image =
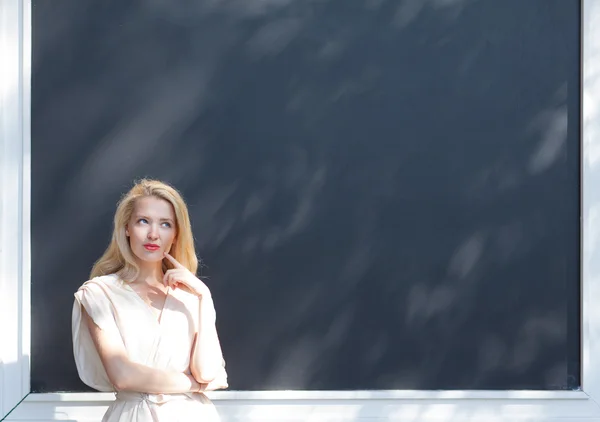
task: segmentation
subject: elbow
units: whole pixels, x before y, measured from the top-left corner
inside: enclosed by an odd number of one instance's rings
[[[109,375],[109,379],[111,383],[116,391],[125,391],[129,390],[130,385],[127,381],[127,377],[123,376],[123,373],[119,374],[119,375],[115,374]]]
[[[193,377],[198,382],[203,384],[205,383],[209,383],[215,380],[218,376],[221,370],[221,365],[207,365],[200,368],[195,367],[193,364],[190,369]]]
[[[217,371],[203,370],[205,371],[192,371],[192,375],[196,381],[202,384],[207,384],[215,380],[217,376]]]
[[[133,377],[134,377],[129,366],[124,362],[118,362],[118,364],[107,368],[107,375],[111,383],[116,391],[125,391],[130,390],[132,386],[131,382]]]
[[[120,380],[115,380],[111,382],[114,388],[117,392],[129,390],[125,383]]]

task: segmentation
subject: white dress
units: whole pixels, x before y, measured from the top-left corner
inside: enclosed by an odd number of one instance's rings
[[[85,384],[99,391],[116,393],[116,399],[104,415],[103,422],[211,422],[220,421],[217,412],[211,401],[203,393],[161,394],[150,394],[131,392],[116,392],[106,373],[82,315],[81,305],[101,329],[119,333],[131,361],[151,367],[179,372],[189,372],[193,341],[198,327],[200,301],[198,297],[180,289],[168,289],[161,316],[158,320],[154,312],[128,284],[114,274],[95,278],[84,283],[76,292],[72,316],[73,351],[79,376]],[[227,387],[227,375],[223,364],[221,375],[208,386],[207,390]]]

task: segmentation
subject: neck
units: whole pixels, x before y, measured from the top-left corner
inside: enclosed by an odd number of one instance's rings
[[[139,273],[135,281],[142,282],[151,285],[162,284],[162,281],[164,274],[162,270],[162,261],[156,262],[155,263],[143,262],[138,261]]]

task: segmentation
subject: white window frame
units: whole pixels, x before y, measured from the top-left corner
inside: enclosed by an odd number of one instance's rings
[[[600,422],[600,246],[600,0],[582,0],[582,109],[581,113],[582,179],[582,386],[582,391],[281,391],[247,392],[226,391],[210,393],[225,421],[360,421],[395,420],[404,422],[429,421],[443,422],[468,421],[528,422],[571,421]],[[99,420],[114,395],[105,393],[68,393],[30,394],[30,238],[30,173],[31,0],[1,0],[0,5],[0,420],[7,415],[10,421]]]

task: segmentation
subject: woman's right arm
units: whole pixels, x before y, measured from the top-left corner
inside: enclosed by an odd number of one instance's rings
[[[154,394],[184,393],[200,391],[206,386],[197,382],[191,375],[149,367],[144,365],[132,362],[128,358],[126,350],[120,337],[109,331],[102,330],[93,320],[82,305],[83,317],[109,379],[117,391],[131,391]]]

